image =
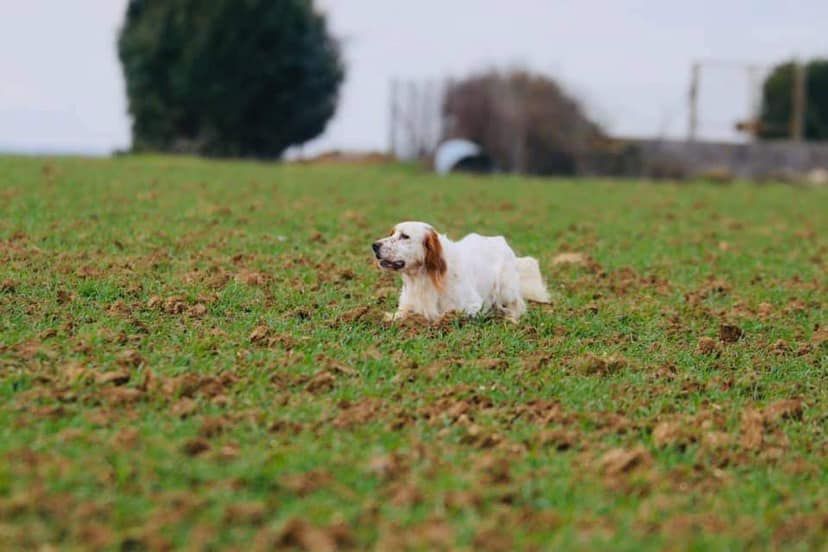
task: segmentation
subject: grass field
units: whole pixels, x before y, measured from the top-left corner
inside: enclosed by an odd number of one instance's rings
[[[828,545],[828,191],[777,186],[649,183],[456,177],[439,178],[405,167],[264,165],[147,157],[106,160],[0,158],[0,548],[210,549],[333,548],[425,549],[694,549],[816,549]],[[399,282],[373,267],[369,244],[403,219],[423,219],[455,239],[468,231],[506,235],[518,253],[539,258],[554,304],[532,307],[517,327],[497,318],[447,320],[434,326],[383,323],[383,313],[394,310]]]

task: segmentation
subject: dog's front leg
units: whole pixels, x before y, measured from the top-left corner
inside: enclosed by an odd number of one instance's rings
[[[469,317],[474,317],[478,315],[483,308],[483,300],[476,292],[470,291],[463,297],[462,304],[462,312]]]
[[[475,317],[481,312],[482,308],[482,302],[478,301],[470,304],[466,306],[463,310],[464,314],[470,317]]]
[[[404,285],[401,291],[396,312],[392,313],[385,313],[384,317],[385,321],[397,321],[405,318],[413,312],[413,306],[410,301],[407,287]]]

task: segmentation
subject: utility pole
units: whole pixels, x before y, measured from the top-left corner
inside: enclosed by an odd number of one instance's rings
[[[420,158],[420,135],[418,125],[420,118],[419,112],[421,105],[419,100],[420,96],[420,90],[414,80],[407,81],[407,93],[406,108],[408,112],[405,116],[408,133],[408,138],[406,147],[411,150],[405,154],[416,159]]]
[[[389,154],[396,159],[397,153],[397,144],[396,140],[397,136],[398,103],[398,81],[394,78],[390,79],[389,91]]]
[[[746,70],[749,88],[748,96],[749,98],[749,111],[747,121],[751,125],[749,133],[755,140],[760,133],[761,105],[761,101],[760,68],[753,65],[748,65]]]
[[[798,142],[802,141],[804,137],[805,115],[807,106],[806,89],[806,69],[804,63],[797,59],[794,63],[793,85],[792,94],[791,135],[791,139]]]
[[[701,67],[700,63],[696,62],[692,64],[691,75],[691,80],[688,99],[689,103],[688,141],[696,141],[698,126],[698,96],[700,80]]]

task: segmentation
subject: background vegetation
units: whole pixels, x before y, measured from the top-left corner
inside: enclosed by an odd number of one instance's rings
[[[793,61],[776,66],[764,83],[762,94],[762,105],[760,117],[760,137],[769,139],[790,137],[793,106],[793,96],[795,65]],[[828,140],[828,59],[814,59],[805,65],[806,78],[805,90],[806,106],[804,120],[804,136],[805,140],[820,141]]]
[[[140,151],[185,152],[214,156],[277,158],[291,145],[301,144],[321,134],[336,108],[338,92],[344,73],[337,43],[327,33],[324,17],[315,11],[310,0],[218,0],[207,2],[196,0],[131,0],[118,44],[118,51],[123,66],[132,125],[133,149]]]
[[[598,124],[590,120],[576,99],[568,94],[556,81],[546,76],[524,70],[491,71],[471,76],[451,84],[445,92],[442,109],[445,123],[445,137],[468,139],[480,145],[501,171],[535,174],[575,174],[582,171],[588,156],[594,154],[607,139]]]

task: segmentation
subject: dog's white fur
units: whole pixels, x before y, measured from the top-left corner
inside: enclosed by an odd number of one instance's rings
[[[457,311],[472,316],[491,310],[500,311],[509,321],[516,322],[526,309],[526,301],[549,303],[549,296],[542,278],[537,260],[530,257],[517,257],[503,236],[491,237],[470,234],[455,243],[443,235],[437,233],[431,225],[421,222],[402,222],[395,226],[391,235],[374,243],[373,247],[379,267],[400,272],[403,283],[397,312],[391,318],[400,319],[412,313],[420,315],[431,321],[437,321],[447,313]]]

